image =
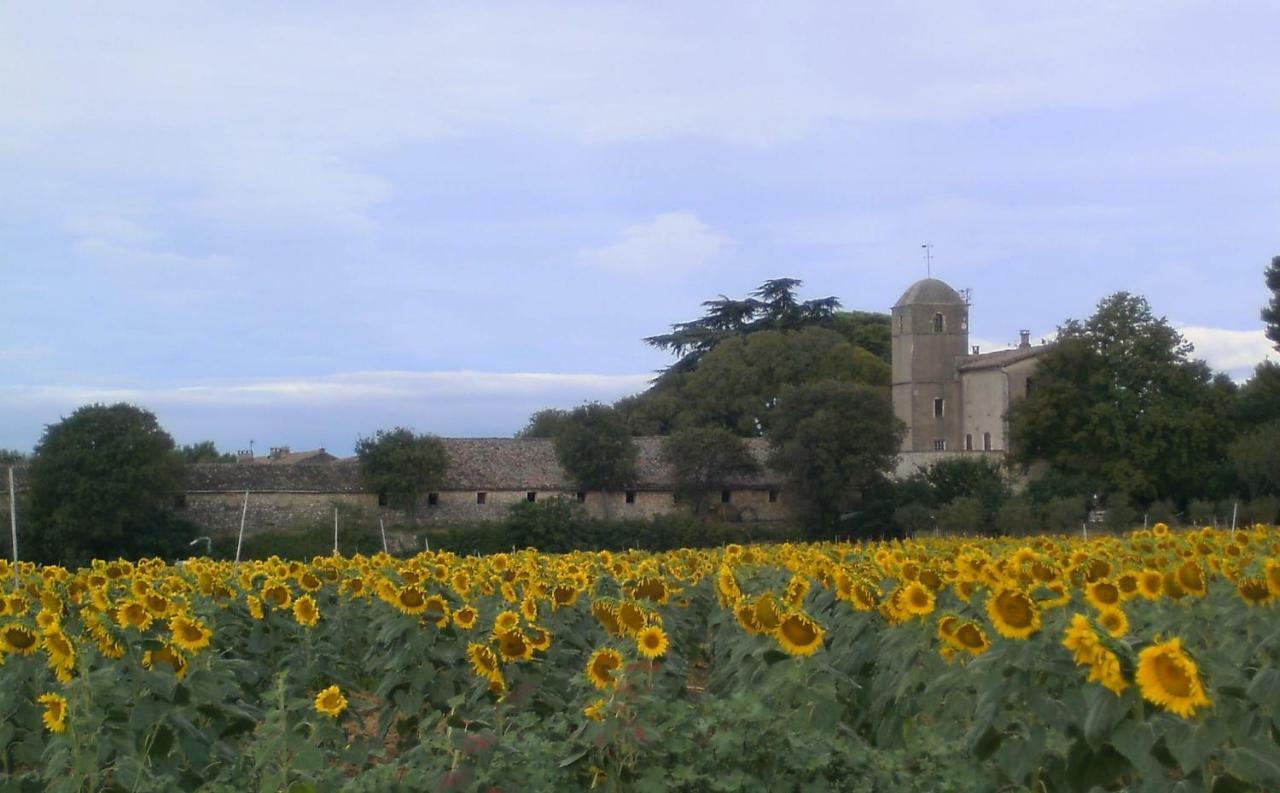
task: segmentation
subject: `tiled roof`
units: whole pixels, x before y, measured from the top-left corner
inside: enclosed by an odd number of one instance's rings
[[[908,288],[894,305],[894,308],[910,305],[963,305],[965,301],[952,287],[939,279],[927,278],[914,283]]]
[[[476,438],[442,438],[450,463],[441,490],[574,490],[577,486],[558,464],[552,439]],[[258,491],[347,493],[364,491],[356,460],[349,458],[325,464],[301,465],[261,465],[205,464],[192,467],[189,490],[196,492]],[[644,490],[668,490],[674,485],[670,466],[661,458],[661,437],[634,438],[638,451],[636,488]],[[761,488],[777,486],[782,480],[781,476],[763,467],[769,448],[763,439],[748,439],[749,448],[762,467],[762,473],[730,482],[730,486]]]
[[[255,456],[250,462],[255,465],[303,465],[322,464],[335,461],[339,458],[322,449],[261,456]]]
[[[1051,345],[1045,344],[1023,348],[1022,347],[985,353],[974,356],[968,356],[961,360],[958,368],[962,371],[966,371],[993,368],[1003,368],[1019,361],[1038,356],[1050,349]]]

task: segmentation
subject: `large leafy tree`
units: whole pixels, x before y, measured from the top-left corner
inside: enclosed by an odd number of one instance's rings
[[[1269,422],[1246,432],[1234,441],[1229,448],[1229,456],[1238,477],[1245,486],[1250,497],[1271,493],[1280,493],[1280,420]]]
[[[1276,349],[1280,352],[1280,256],[1274,256],[1265,272],[1265,282],[1271,293],[1270,302],[1262,309],[1261,318],[1266,324],[1266,336],[1274,344]]]
[[[672,467],[677,497],[688,503],[695,515],[705,511],[708,493],[722,488],[734,480],[758,472],[759,466],[744,439],[727,430],[717,427],[696,427],[677,431],[662,440],[662,456]]]
[[[220,453],[212,440],[207,440],[192,444],[186,444],[179,448],[178,452],[185,462],[189,464],[214,463],[236,463],[236,456],[231,453]]]
[[[745,299],[732,299],[724,295],[704,302],[706,313],[698,319],[674,324],[671,332],[644,338],[646,343],[680,356],[670,371],[687,371],[695,367],[699,359],[725,339],[763,330],[787,330],[830,321],[841,305],[835,297],[799,301],[794,291],[804,282],[793,278],[779,278],[766,281]]]
[[[1242,430],[1264,423],[1280,419],[1280,365],[1270,361],[1264,361],[1256,367],[1252,376],[1237,392],[1235,416]]]
[[[1123,494],[1144,503],[1163,497],[1181,501],[1224,487],[1224,448],[1230,436],[1230,389],[1216,382],[1204,362],[1191,359],[1192,347],[1164,318],[1155,316],[1144,298],[1121,291],[1104,299],[1087,321],[1070,320],[1060,327],[1058,343],[1041,357],[1035,377],[1036,391],[1010,408],[1009,417],[1016,458],[1025,464],[1045,460],[1063,472],[1095,481],[1111,495]]]
[[[428,434],[417,434],[409,428],[397,427],[390,430],[378,430],[373,437],[360,438],[355,447],[362,477],[368,488],[386,495],[388,506],[414,513],[423,493],[442,485],[448,466],[448,457],[444,445],[439,438]]]
[[[880,482],[895,462],[905,427],[894,415],[887,390],[861,384],[829,380],[809,383],[784,389],[775,408],[768,436],[771,447],[770,465],[788,477],[812,532],[819,537],[839,525],[842,514],[857,505],[866,489]]]
[[[123,404],[83,406],[57,423],[46,428],[36,448],[29,469],[29,514],[34,536],[26,547],[43,562],[83,563],[93,558],[147,555],[168,555],[182,551],[193,533],[191,525],[175,520],[169,511],[175,496],[184,489],[186,470],[170,435],[160,427],[154,415],[143,408]]]
[[[573,409],[555,433],[555,449],[559,463],[573,480],[582,488],[596,490],[617,490],[635,482],[638,450],[632,440],[630,431],[623,417],[610,406],[597,403],[591,403]]]

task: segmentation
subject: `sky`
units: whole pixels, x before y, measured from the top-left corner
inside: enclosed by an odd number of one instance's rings
[[[672,358],[640,340],[700,315],[702,300],[743,296],[769,277],[799,277],[802,298],[837,296],[846,309],[885,311],[926,269],[921,244],[933,244],[932,274],[973,293],[972,341],[989,350],[1015,341],[1021,327],[1041,338],[1119,289],[1142,294],[1196,345],[1196,355],[1240,380],[1270,353],[1257,313],[1268,297],[1261,273],[1280,248],[1280,5],[1269,2],[886,3],[596,2],[542,3],[132,3],[128,5],[14,1],[0,5],[0,447],[30,450],[46,427],[85,403],[127,401],[149,408],[180,444],[212,439],[224,450],[285,445],[349,453],[358,438],[398,424],[446,436],[508,436],[535,410],[635,394]]]

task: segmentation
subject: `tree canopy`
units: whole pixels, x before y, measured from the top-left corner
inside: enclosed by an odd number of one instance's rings
[[[85,406],[45,430],[35,450],[29,469],[29,516],[34,535],[26,550],[44,562],[85,563],[94,558],[149,555],[172,555],[182,551],[193,533],[190,526],[173,519],[170,510],[174,499],[185,487],[186,469],[169,434],[161,428],[152,412],[121,402],[110,406],[97,404]]]
[[[842,515],[858,502],[864,489],[879,481],[894,465],[905,427],[894,415],[887,390],[862,384],[828,380],[789,387],[783,390],[773,415],[768,437],[771,446],[770,465],[788,477],[812,532],[822,533],[837,526]]]
[[[385,495],[388,506],[414,513],[422,494],[441,485],[448,467],[448,457],[443,443],[433,435],[416,433],[409,428],[397,427],[391,430],[378,430],[373,437],[360,438],[355,447],[363,480],[369,488]]]
[[[631,439],[631,433],[623,417],[610,406],[597,403],[591,403],[576,408],[570,412],[555,434],[555,450],[560,465],[583,489],[602,490],[617,490],[635,482],[638,451]]]
[[[1060,327],[1058,343],[1041,357],[1035,374],[1035,392],[1011,406],[1009,417],[1016,458],[1026,465],[1041,459],[1068,473],[1082,475],[1110,493],[1127,495],[1145,504],[1157,498],[1183,499],[1202,493],[1225,475],[1224,448],[1229,436],[1230,387],[1215,381],[1205,363],[1191,358],[1192,347],[1165,319],[1154,316],[1145,298],[1120,291],[1100,302],[1095,313],[1085,321],[1070,320]]]
[[[664,459],[671,465],[676,485],[675,496],[690,504],[693,513],[698,514],[705,510],[707,493],[721,488],[732,480],[758,472],[759,466],[743,438],[721,427],[696,427],[677,431],[663,439],[662,452]]]
[[[207,440],[192,444],[185,444],[178,449],[178,453],[187,464],[216,463],[236,463],[236,455],[231,453],[220,453],[212,440]]]
[[[1269,302],[1262,310],[1261,317],[1266,325],[1266,337],[1274,344],[1276,349],[1280,352],[1280,256],[1274,256],[1264,274],[1266,285],[1271,294]]]

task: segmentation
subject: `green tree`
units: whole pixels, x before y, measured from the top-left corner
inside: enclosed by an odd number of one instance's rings
[[[570,411],[554,408],[548,408],[534,412],[525,426],[514,435],[518,438],[553,438],[566,423],[569,419]]]
[[[1280,420],[1267,423],[1243,434],[1232,443],[1227,452],[1238,477],[1247,489],[1250,498],[1256,498],[1261,495],[1280,493]]]
[[[1270,302],[1261,310],[1261,317],[1266,325],[1266,337],[1274,344],[1276,349],[1280,352],[1280,256],[1274,256],[1264,274],[1266,286],[1271,292]]]
[[[701,514],[706,509],[708,492],[721,489],[734,481],[759,472],[759,466],[744,440],[730,431],[716,427],[699,427],[676,431],[662,440],[662,456],[672,466],[677,498],[689,504],[693,514]]]
[[[980,525],[984,528],[990,526],[995,513],[1010,496],[1010,488],[1003,471],[999,466],[985,459],[969,459],[956,457],[939,460],[919,475],[928,483],[932,496],[932,503],[938,506],[950,503],[962,498],[974,498],[981,507]]]
[[[220,453],[213,441],[207,440],[193,444],[185,444],[178,449],[178,453],[187,464],[216,463],[236,463],[236,455],[229,453]]]
[[[558,461],[567,474],[582,488],[596,490],[617,490],[635,482],[638,450],[632,440],[630,431],[623,417],[611,407],[598,403],[591,403],[573,409],[555,436],[555,448]]]
[[[1271,421],[1280,420],[1280,364],[1269,361],[1264,361],[1256,367],[1252,376],[1236,393],[1234,416],[1240,429],[1247,429]]]
[[[45,430],[35,450],[29,469],[29,515],[34,537],[26,545],[37,559],[46,563],[83,564],[94,558],[149,555],[172,555],[183,551],[194,530],[188,523],[175,519],[169,509],[185,485],[186,470],[170,435],[161,428],[152,412],[122,402],[110,406],[98,404],[84,406]]]
[[[820,537],[838,526],[842,515],[858,503],[863,490],[882,478],[894,466],[905,427],[894,415],[887,390],[860,384],[836,381],[821,381],[783,389],[773,414],[768,438],[772,449],[769,462],[776,469],[788,477],[809,522],[810,531]]]
[[[22,452],[15,450],[0,448],[0,465],[18,465],[27,462],[27,456]]]
[[[1142,505],[1160,497],[1184,499],[1221,486],[1225,445],[1231,434],[1229,394],[1215,385],[1207,365],[1190,357],[1192,348],[1164,318],[1154,317],[1145,298],[1121,292],[1104,299],[1093,316],[1083,322],[1071,320],[1059,329],[1059,342],[1039,359],[1035,392],[1011,407],[1009,417],[1016,458],[1026,465],[1043,459],[1066,474],[1076,474],[1100,483],[1107,493],[1127,493]]]
[[[408,428],[398,427],[391,430],[378,430],[373,437],[360,438],[355,448],[363,481],[368,488],[386,496],[388,506],[414,514],[423,493],[439,487],[443,483],[449,460],[446,450],[439,438],[428,434],[416,434]]]

